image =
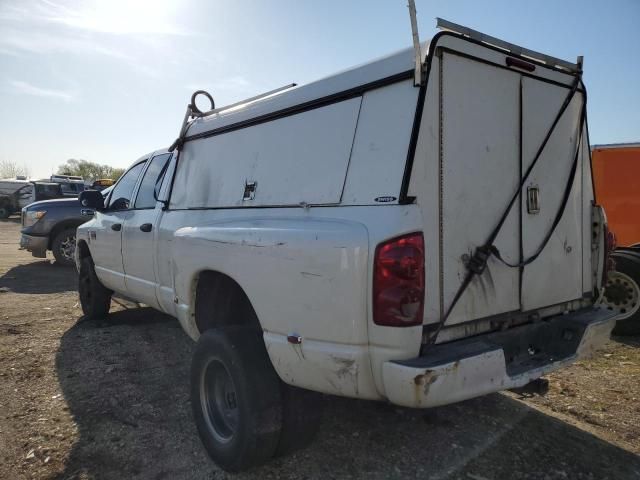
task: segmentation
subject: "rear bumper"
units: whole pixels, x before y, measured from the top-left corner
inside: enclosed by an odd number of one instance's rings
[[[425,355],[411,360],[386,362],[383,367],[383,380],[388,400],[395,404],[418,408],[433,407],[452,403],[506,389],[520,387],[543,375],[591,354],[606,342],[615,323],[614,316],[610,311],[596,308],[591,308],[536,323],[507,330],[431,347]]]
[[[20,248],[31,252],[34,257],[45,258],[48,245],[48,236],[34,236],[23,234],[22,233],[20,243]]]

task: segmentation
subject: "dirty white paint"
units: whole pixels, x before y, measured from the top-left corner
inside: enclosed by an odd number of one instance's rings
[[[370,91],[364,94],[350,160],[347,180],[342,197],[342,205],[352,205],[375,204],[377,198],[388,196],[390,203],[397,203],[399,189],[402,179],[417,101],[418,89],[414,87],[411,79],[387,87]]]
[[[366,306],[368,242],[366,228],[354,222],[305,218],[243,218],[229,218],[196,227],[183,227],[176,230],[172,244],[171,257],[175,259],[175,292],[180,304],[190,304],[194,278],[202,271],[213,270],[229,275],[241,286],[248,295],[264,330],[285,335],[295,332],[306,339],[314,339],[354,345],[367,343],[366,320]],[[332,328],[326,328],[329,321]]]
[[[582,205],[589,205],[592,199],[591,186],[583,195],[582,168],[588,168],[588,164],[579,166],[563,216],[547,246],[537,260],[524,268],[522,280],[522,309],[527,310],[543,307],[551,303],[559,303],[577,298],[584,292],[582,283],[582,252],[585,247],[589,250],[590,242],[583,246],[583,231],[590,228],[589,224],[583,224]],[[583,100],[582,95],[578,93],[559,122],[545,149],[527,182],[527,186],[535,186],[539,188],[540,212],[535,214],[528,213],[525,201],[522,206],[523,230],[522,235],[524,256],[527,257],[535,253],[552,223],[562,200],[577,146],[580,116]],[[528,78],[523,78],[523,167],[528,168],[539,146],[567,95],[567,89]],[[549,272],[553,272],[554,282],[543,281]]]
[[[384,386],[387,398],[393,403],[404,406],[418,408],[441,406],[497,391],[524,386],[531,381],[580,359],[588,357],[605,344],[615,323],[613,315],[604,309],[601,314],[601,319],[590,324],[585,332],[575,355],[560,361],[551,361],[544,365],[513,376],[507,374],[503,349],[497,349],[474,356],[433,366],[426,369],[406,366],[387,361],[383,366]]]
[[[78,229],[78,241],[88,244],[100,279],[116,292],[144,302],[178,318],[188,335],[198,339],[194,308],[197,282],[202,271],[215,271],[228,275],[244,289],[260,321],[267,350],[276,371],[286,383],[322,392],[368,399],[386,399],[402,405],[423,407],[443,404],[522,384],[567,362],[554,363],[512,378],[506,376],[503,351],[499,350],[419,371],[392,362],[420,356],[423,325],[406,328],[381,327],[373,323],[371,313],[374,251],[381,242],[408,233],[423,232],[425,241],[426,290],[424,323],[435,323],[465,274],[462,256],[483,243],[519,179],[519,115],[538,115],[546,122],[558,99],[516,71],[487,65],[489,61],[504,66],[506,54],[446,35],[429,48],[445,47],[482,60],[485,64],[447,52],[433,58],[408,194],[416,199],[411,205],[397,204],[419,95],[409,78],[361,92],[357,87],[414,70],[412,49],[286,92],[192,122],[188,136],[254,119],[349,89],[348,98],[186,143],[180,155],[174,155],[159,192],[159,200],[170,200],[170,208],[100,213]],[[587,306],[593,301],[581,295],[600,282],[594,271],[602,261],[602,240],[591,250],[591,186],[588,174],[588,155],[582,154],[581,176],[547,260],[524,273],[532,294],[520,299],[518,272],[491,261],[487,274],[472,286],[450,320],[459,323],[534,306],[541,317]],[[574,131],[576,105],[569,110],[565,124],[545,155],[558,160],[557,171],[537,170],[535,181],[544,186],[544,214],[525,225],[527,250],[543,232],[558,195],[545,192],[560,190]],[[521,210],[514,208],[496,245],[511,260],[519,255]],[[608,335],[609,324],[588,331],[577,355],[594,350]],[[491,324],[485,319],[474,328],[455,328],[442,333],[449,342],[466,335],[483,333]],[[535,76],[568,85],[570,76],[538,66]],[[562,289],[551,293],[558,255],[563,255]],[[524,118],[536,136],[545,122]],[[527,109],[520,110],[518,98],[524,81]],[[154,224],[147,238],[136,230],[143,223]],[[243,198],[248,183],[256,183],[250,199]],[[287,342],[290,333],[302,338],[300,345]],[[169,199],[169,184],[175,173],[174,191]],[[125,227],[117,232],[110,227],[119,221]],[[533,136],[527,143],[527,155],[535,143]]]
[[[497,223],[519,183],[519,115],[518,94],[520,86],[520,75],[516,72],[500,69],[453,54],[443,53],[441,64],[443,69],[442,152],[442,255],[443,297],[445,308],[451,303],[467,271],[463,255],[472,255],[476,247],[484,244]],[[491,258],[484,274],[475,278],[451,314],[448,324],[453,324],[519,309],[519,271],[501,264],[496,258]],[[495,244],[505,258],[518,261],[520,233],[518,209],[513,207]]]
[[[518,182],[518,171],[527,167],[574,79],[570,75],[537,66],[531,77],[515,69],[504,69],[506,53],[468,44],[459,38],[445,37],[438,40],[438,46],[448,49],[433,57],[416,156],[423,160],[414,164],[409,193],[417,198],[422,210],[427,258],[427,270],[438,274],[427,277],[427,301],[425,307],[425,323],[435,323],[449,306],[466,273],[465,256],[484,243],[495,226]],[[565,215],[544,252],[537,261],[526,267],[521,286],[517,269],[508,268],[492,257],[482,278],[473,281],[447,322],[452,325],[505,312],[543,308],[577,299],[594,289],[592,272],[599,266],[591,258],[591,202],[593,198],[588,150],[584,138],[579,167]],[[576,147],[579,109],[583,98],[579,92],[562,118],[527,185],[536,183],[541,192],[541,210],[539,214],[528,214],[525,200],[516,202],[495,243],[506,260],[516,264],[520,259],[520,242],[522,238],[524,257],[535,251],[557,211]],[[521,114],[523,126],[521,140],[519,124]],[[520,140],[523,146],[521,167]],[[549,283],[549,276],[559,279]],[[434,205],[442,205],[441,213]]]
[[[224,134],[187,143],[181,155],[171,200],[171,208],[214,208],[236,206],[269,206],[298,205],[302,203],[318,205],[339,203],[352,147],[361,99],[359,97],[338,103]],[[245,183],[249,181],[256,184],[253,198],[244,200]]]

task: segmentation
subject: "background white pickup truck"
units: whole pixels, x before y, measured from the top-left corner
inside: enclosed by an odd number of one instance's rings
[[[192,367],[192,404],[202,440],[214,460],[229,471],[243,469],[308,442],[318,421],[317,396],[306,390],[419,407],[436,406],[524,384],[593,350],[607,339],[613,324],[610,313],[594,307],[600,292],[607,250],[604,213],[594,204],[585,110],[586,96],[579,65],[528,52],[526,57],[503,42],[490,44],[445,31],[432,39],[416,85],[413,50],[407,50],[322,80],[227,109],[214,110],[188,124],[172,153],[164,149],[141,158],[123,175],[103,205],[101,195],[87,191],[80,196],[86,206],[98,208],[94,219],[78,228],[77,256],[82,307],[88,317],[106,315],[112,293],[125,295],[176,317],[198,344]]]

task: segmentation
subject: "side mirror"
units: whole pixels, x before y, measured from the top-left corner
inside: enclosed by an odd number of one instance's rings
[[[79,198],[80,202],[83,207],[90,208],[94,209],[98,211],[104,210],[104,199],[101,193],[95,190],[86,190],[80,193]]]

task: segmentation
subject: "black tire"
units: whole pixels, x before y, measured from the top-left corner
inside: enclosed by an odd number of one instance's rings
[[[6,205],[0,205],[0,219],[4,219],[8,218],[11,214],[12,213],[10,207],[9,207]]]
[[[281,381],[283,408],[283,422],[281,434],[275,456],[283,456],[307,447],[314,439],[321,425],[324,407],[324,397],[318,393],[290,386]]]
[[[228,472],[238,472],[263,464],[276,454],[282,427],[282,405],[281,382],[271,364],[261,334],[255,328],[243,326],[231,326],[205,331],[200,338],[193,357],[191,371],[191,402],[196,425],[203,445],[214,462]]]
[[[612,333],[616,335],[640,335],[640,255],[636,253],[627,251],[617,251],[612,254],[615,265],[615,271],[610,273],[604,293],[603,303],[611,310],[620,310],[620,314],[623,318],[617,321]]]
[[[76,230],[76,227],[65,229],[57,234],[52,243],[52,251],[56,261],[56,264],[60,266],[70,267],[75,265]]]
[[[86,257],[81,260],[79,275],[79,289],[78,287],[80,301],[83,312],[86,319],[91,319],[102,318],[108,315],[111,302],[112,291],[102,285],[95,272],[94,264],[91,257]]]

